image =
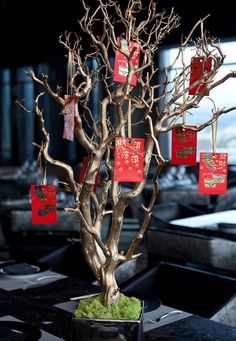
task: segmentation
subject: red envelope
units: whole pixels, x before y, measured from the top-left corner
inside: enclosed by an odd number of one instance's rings
[[[32,222],[34,224],[56,224],[57,222],[56,199],[56,186],[54,185],[33,185],[32,183],[31,188]]]
[[[73,141],[74,140],[75,122],[75,115],[78,110],[77,105],[77,98],[74,96],[65,96],[65,100],[66,104],[65,104],[63,112],[64,114],[64,123],[63,138],[68,140]]]
[[[83,159],[82,166],[79,178],[79,182],[82,183],[86,172],[89,159],[89,157],[88,156],[84,156]],[[94,188],[94,192],[96,192],[97,186],[99,182],[99,173],[98,171],[95,181]]]
[[[227,182],[228,160],[228,153],[214,153],[200,152],[199,179],[199,193],[204,194],[225,194],[227,190]]]
[[[115,54],[114,72],[113,79],[114,81],[122,83],[125,83],[127,79],[128,71],[128,62],[126,57],[118,50],[117,50]],[[132,62],[132,64],[138,68],[139,64],[140,48],[140,44],[131,41],[127,42],[125,39],[117,38],[117,44],[120,45],[122,50],[128,54],[130,54],[134,47],[136,47],[136,49],[133,55]],[[138,75],[139,74],[135,73],[132,76],[131,81],[131,85],[135,86],[137,83],[137,79]]]
[[[172,164],[175,165],[196,165],[196,159],[197,139],[197,133],[198,132],[187,129],[183,129],[182,127],[177,127],[176,129],[172,129]]]
[[[212,63],[212,58],[210,57],[207,58],[203,57],[193,57],[191,61],[190,76],[190,86],[201,79],[205,73],[209,73],[211,71]],[[189,90],[189,95],[196,95],[200,93],[204,88],[205,90],[206,84],[204,83],[199,83],[198,85]],[[209,92],[205,94],[205,95],[209,95]],[[204,80],[205,82],[205,77]]]
[[[118,182],[140,182],[144,181],[144,148],[145,140],[142,138],[119,138],[121,137],[115,139],[115,149],[114,172],[114,180]]]

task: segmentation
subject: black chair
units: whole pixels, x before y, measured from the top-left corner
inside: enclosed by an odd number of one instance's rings
[[[124,293],[132,293],[148,295],[151,297],[156,297],[160,299],[162,304],[207,318],[210,318],[236,296],[236,277],[230,277],[221,275],[205,270],[198,269],[165,262],[157,262],[131,278],[121,285],[121,291]]]

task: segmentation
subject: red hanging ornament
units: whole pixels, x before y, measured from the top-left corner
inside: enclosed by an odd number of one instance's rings
[[[141,138],[115,138],[115,149],[114,172],[114,180],[118,182],[140,182],[144,181],[144,148],[145,140]]]
[[[56,199],[56,186],[52,185],[34,185],[32,184],[30,189],[31,193],[32,218],[32,223],[35,224],[56,224],[57,222]]]
[[[227,190],[227,180],[228,158],[228,153],[214,153],[200,152],[199,179],[199,193],[204,194],[225,194]]]
[[[199,83],[195,86],[189,90],[189,95],[198,95],[201,91],[205,89],[206,85],[206,77],[204,77],[204,74],[206,74],[210,72],[212,67],[212,58],[210,57],[193,57],[191,61],[190,74],[190,81],[189,85],[192,86],[194,83],[199,81]],[[205,95],[209,95],[208,91]]]
[[[172,164],[175,165],[196,165],[196,160],[197,138],[197,132],[192,130],[183,128],[182,127],[178,127],[174,129],[172,129]]]
[[[127,57],[124,55],[118,50],[116,50],[115,56],[114,71],[113,80],[117,82],[124,83],[126,82],[128,73],[128,64]],[[120,47],[122,51],[129,55],[134,48],[136,48],[133,55],[132,59],[132,63],[137,69],[139,65],[140,48],[140,44],[130,41],[127,42],[125,39],[121,38],[117,38],[117,44],[121,46]],[[136,86],[137,82],[138,75],[136,71],[132,76],[131,81],[131,85]]]

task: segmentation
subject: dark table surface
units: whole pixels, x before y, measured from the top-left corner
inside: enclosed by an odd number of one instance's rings
[[[34,325],[49,333],[61,338],[66,341],[71,341],[71,313],[53,306],[67,301],[72,297],[80,295],[84,295],[98,290],[98,288],[87,282],[71,278],[66,278],[40,287],[36,287],[25,290],[20,289],[12,291],[6,291],[0,288],[0,317],[10,315],[20,320]],[[160,326],[144,333],[144,340],[156,340],[203,341],[207,340],[218,341],[232,341],[236,340],[236,329],[220,323],[214,322],[202,317],[192,315],[177,321]]]

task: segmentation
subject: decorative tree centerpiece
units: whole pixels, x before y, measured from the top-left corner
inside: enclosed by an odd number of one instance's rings
[[[43,91],[36,97],[34,110],[40,122],[43,138],[42,144],[36,144],[42,157],[51,164],[64,170],[67,176],[64,186],[74,195],[74,207],[64,208],[77,213],[81,228],[81,240],[84,257],[100,285],[104,306],[119,302],[120,291],[115,278],[115,270],[119,264],[141,256],[136,251],[149,224],[152,211],[159,190],[158,181],[160,171],[167,161],[163,157],[159,145],[159,135],[177,129],[185,129],[191,132],[197,132],[216,122],[220,115],[228,113],[236,108],[214,108],[211,119],[202,124],[193,127],[186,124],[187,116],[191,109],[199,106],[202,99],[236,73],[232,72],[226,75],[221,80],[214,80],[225,58],[217,41],[206,33],[203,28],[204,19],[200,19],[186,37],[182,39],[176,59],[164,70],[159,70],[157,66],[159,44],[164,42],[167,35],[180,24],[180,18],[172,9],[169,13],[159,11],[155,0],[150,0],[148,6],[144,7],[141,0],[118,1],[110,0],[97,0],[95,9],[90,8],[85,0],[82,1],[84,12],[79,22],[81,33],[65,34],[64,38],[60,36],[60,41],[67,51],[68,65],[68,88],[65,94],[59,87],[54,91],[46,74],[37,76],[33,71],[27,72],[28,76],[42,87]],[[43,116],[52,114],[40,105],[41,96],[49,96],[62,107],[65,122],[63,137],[72,140],[76,138],[87,154],[87,162],[82,183],[76,180],[72,166],[56,159],[49,153],[50,138]],[[125,211],[130,202],[141,195],[149,174],[150,166],[156,170],[152,175],[152,186],[153,190],[148,202],[137,208],[143,210],[143,219],[138,232],[127,250],[120,250],[119,245]],[[184,51],[190,44],[193,50],[193,57],[200,58],[200,64],[197,68],[199,74],[192,75],[193,64],[186,64],[184,60]],[[111,215],[111,225],[108,238],[105,242],[102,237],[103,222],[106,215]],[[90,101],[93,91],[98,88],[103,90],[103,98],[92,106]],[[174,70],[176,60],[181,60],[182,66],[180,71],[170,78],[170,70]],[[99,187],[95,188],[97,176],[101,167],[105,170]],[[94,106],[99,107],[99,115],[95,116],[93,110]],[[123,187],[128,182],[130,186],[129,191]],[[199,30],[199,38],[194,37]]]

